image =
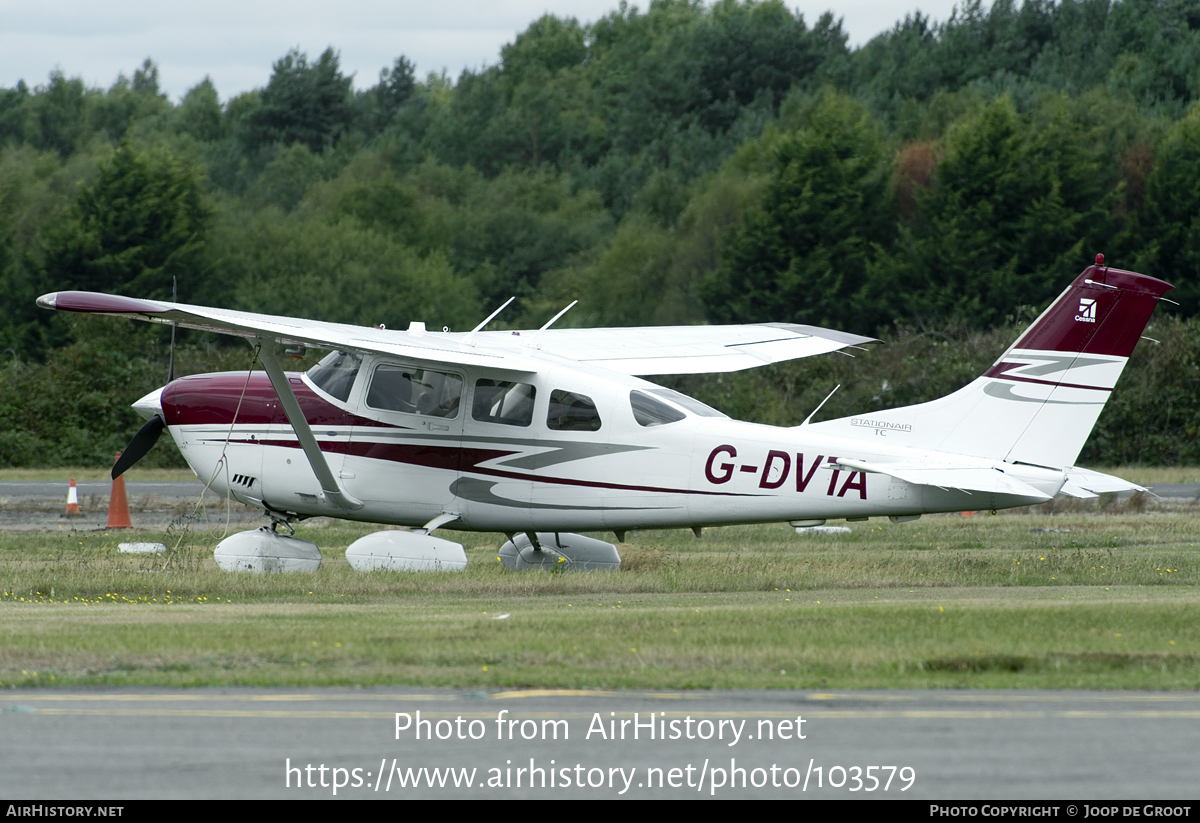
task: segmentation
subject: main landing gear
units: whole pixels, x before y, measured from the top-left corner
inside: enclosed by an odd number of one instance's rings
[[[512,536],[500,549],[499,558],[508,570],[516,571],[561,569],[575,571],[598,570],[620,570],[621,559],[615,545],[597,539],[569,533],[521,533]]]
[[[420,528],[409,531],[387,530],[369,534],[357,540],[346,549],[346,559],[356,571],[392,570],[403,571],[462,571],[468,563],[462,544],[431,536],[429,532],[458,518],[458,514],[446,513]],[[270,511],[271,525],[231,535],[217,546],[213,556],[223,571],[264,573],[287,572],[312,572],[319,569],[323,557],[317,544],[295,537],[291,523],[296,516]],[[499,558],[510,571],[549,570],[618,570],[622,562],[614,544],[576,534],[527,532],[509,536],[499,551]]]
[[[271,525],[234,534],[220,542],[214,552],[214,557],[220,569],[230,572],[249,572],[264,573],[287,572],[312,572],[318,570],[321,564],[322,556],[318,546],[314,543],[296,538],[287,517],[268,511],[272,519]],[[287,534],[277,531],[281,526]]]
[[[458,514],[446,513],[420,528],[409,531],[388,530],[366,535],[348,546],[346,557],[351,566],[358,571],[387,570],[414,571],[460,571],[466,567],[467,559],[462,544],[431,536],[430,531],[458,518]],[[316,544],[295,537],[291,523],[296,517],[268,510],[272,523],[259,529],[234,534],[222,541],[213,554],[221,569],[230,572],[313,572],[320,567],[322,555]]]

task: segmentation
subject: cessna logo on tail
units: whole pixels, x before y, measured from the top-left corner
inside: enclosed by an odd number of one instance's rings
[[[1096,299],[1080,298],[1079,313],[1075,316],[1075,320],[1081,322],[1096,323]]]

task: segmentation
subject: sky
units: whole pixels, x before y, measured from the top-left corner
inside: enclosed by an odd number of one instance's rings
[[[148,56],[159,66],[160,88],[174,100],[209,75],[223,100],[267,84],[273,62],[295,47],[315,58],[330,45],[339,52],[342,72],[355,75],[356,89],[376,84],[381,67],[390,67],[401,53],[416,64],[418,76],[446,71],[453,80],[465,69],[498,64],[500,48],[545,12],[589,23],[615,10],[620,0],[462,0],[452,3],[411,0],[208,0],[202,3],[173,0],[36,0],[0,0],[0,86],[11,88],[22,78],[31,86],[43,85],[56,67],[68,76],[81,76],[88,85],[107,88],[123,73],[130,77]],[[862,44],[917,10],[939,22],[949,17],[955,0],[786,0],[788,7],[799,10],[811,25],[827,9],[841,17],[852,46]],[[629,5],[646,8],[646,0]]]

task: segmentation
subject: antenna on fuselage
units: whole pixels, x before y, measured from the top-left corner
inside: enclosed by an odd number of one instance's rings
[[[548,328],[579,302],[576,299],[560,311],[532,335],[526,343],[525,346],[532,346],[538,335],[539,335]]]
[[[515,299],[515,296],[512,296],[502,305],[493,312],[467,335],[465,342],[470,345],[474,345],[473,339],[474,335],[485,327],[489,323]]]
[[[805,419],[799,426],[807,426],[815,415],[840,387],[839,383]]]

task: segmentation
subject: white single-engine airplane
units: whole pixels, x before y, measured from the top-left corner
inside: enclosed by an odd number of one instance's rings
[[[461,545],[429,535],[437,527],[508,534],[500,554],[508,568],[616,568],[621,561],[614,545],[573,532],[613,531],[621,543],[629,529],[747,523],[788,521],[797,526],[818,525],[830,518],[912,520],[925,513],[1040,505],[1060,492],[1081,497],[1139,487],[1073,465],[1158,301],[1172,286],[1146,275],[1105,267],[1100,255],[984,374],[965,387],[933,402],[786,428],[737,421],[693,399],[638,378],[644,375],[734,371],[872,342],[870,338],[793,324],[552,330],[484,332],[488,320],[469,333],[429,332],[419,322],[402,331],[301,320],[96,293],[59,291],[37,299],[43,308],[126,317],[248,337],[266,371],[195,375],[175,380],[134,404],[147,420],[114,470],[114,477],[146,453],[166,427],[194,472],[218,492],[265,511],[272,525],[234,535],[216,547],[222,569],[314,570],[322,557],[316,545],[290,536],[290,522],[318,515],[415,528],[367,534],[346,551],[355,568],[462,569],[467,561]],[[284,372],[277,348],[312,347],[333,351],[304,374]]]

